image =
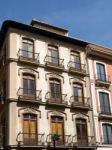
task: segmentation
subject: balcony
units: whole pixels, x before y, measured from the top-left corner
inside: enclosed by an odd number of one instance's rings
[[[30,64],[34,65],[38,65],[39,63],[39,53],[36,53],[25,50],[21,49],[19,49],[18,54],[17,53],[19,61]]]
[[[105,108],[107,107],[104,108],[109,111],[100,111],[99,114],[99,119],[102,120],[112,120],[112,114],[110,110],[109,112],[110,108],[110,107]]]
[[[77,74],[82,76],[86,76],[87,75],[86,70],[86,65],[84,64],[79,63],[71,61],[70,60],[68,64],[69,70],[69,72],[72,73]]]
[[[111,83],[110,78],[110,76],[108,76],[105,74],[97,74],[96,77],[96,85],[101,86],[105,86],[109,87]]]
[[[90,100],[90,98],[81,97],[77,96],[71,96],[70,101],[72,109],[73,108],[79,109],[83,109],[87,110],[91,109]]]
[[[47,67],[53,69],[57,69],[58,71],[62,71],[64,68],[64,59],[56,58],[58,57],[48,56],[49,55],[46,56],[44,61],[45,61]]]
[[[59,138],[55,143],[55,146],[59,148],[63,148],[68,147],[66,148],[71,147],[72,147],[72,139],[71,135],[59,135],[58,134]],[[48,136],[47,134],[46,141],[46,142],[49,147],[53,147],[53,138],[54,134],[49,134]]]
[[[45,96],[46,101],[47,105],[51,105],[58,106],[66,107],[67,105],[67,101],[66,100],[67,94],[55,93],[47,92]]]
[[[34,147],[37,146],[44,146],[44,134],[39,134],[31,133],[27,133],[19,132],[17,136],[16,140],[19,146],[30,146],[28,147],[32,146]]]
[[[81,137],[78,135],[76,135],[72,137],[72,139],[73,147],[82,148],[82,147],[85,148],[95,148],[96,146],[95,137],[93,136],[89,136]]]
[[[18,95],[18,100],[21,101],[26,102],[30,102],[41,103],[41,90],[36,90],[21,88],[20,87],[17,93]]]

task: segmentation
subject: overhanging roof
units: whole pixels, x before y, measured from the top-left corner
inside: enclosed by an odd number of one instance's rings
[[[26,31],[26,32],[30,32],[36,34],[44,36],[58,40],[63,41],[61,42],[66,42],[72,44],[73,44],[84,47],[88,44],[87,42],[79,40],[74,38],[61,35],[48,31],[40,29],[36,27],[34,27],[30,25],[25,24],[10,20],[7,20],[3,22],[0,33],[0,50],[1,48],[3,43],[7,32],[9,28],[14,28]]]

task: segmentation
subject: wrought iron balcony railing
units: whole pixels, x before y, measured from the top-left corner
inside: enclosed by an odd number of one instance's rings
[[[86,147],[91,146],[95,146],[96,145],[95,138],[94,136],[83,136],[81,137],[80,135],[76,135],[72,137],[72,140],[73,146],[80,147],[84,147],[82,146]]]
[[[90,102],[90,98],[83,97],[77,96],[71,96],[70,98],[70,102],[72,107],[80,107],[84,108],[85,107],[90,108],[91,107]]]
[[[96,82],[102,84],[110,84],[111,83],[110,78],[111,77],[105,74],[97,73],[96,78]]]
[[[47,92],[45,96],[45,97],[47,104],[52,104],[65,105],[67,104],[67,101],[66,100],[67,94],[56,93],[48,92]]]
[[[28,51],[23,49],[19,49],[18,54],[19,60],[21,60],[26,61],[24,60],[28,61],[32,62],[30,61],[37,63],[39,63],[39,53],[36,53]]]
[[[19,132],[17,136],[16,140],[19,146],[20,145],[24,145],[33,146],[44,145],[44,134],[29,133],[27,133]]]
[[[56,146],[58,147],[59,146],[63,146],[61,147],[66,146],[72,146],[72,139],[71,135],[59,135],[58,134],[59,138],[55,143]],[[46,142],[48,146],[53,146],[53,138],[54,134],[48,134],[46,138]]]
[[[61,59],[57,57],[49,56],[47,55],[45,58],[45,62],[47,66],[55,67],[64,68],[64,59]]]
[[[36,101],[40,102],[41,100],[41,93],[42,91],[41,90],[27,89],[23,88],[19,88],[18,93],[17,92],[19,100],[22,100],[26,101],[24,100]]]
[[[70,71],[73,72],[82,73],[86,74],[86,65],[84,64],[78,63],[73,61],[69,61],[68,66]]]

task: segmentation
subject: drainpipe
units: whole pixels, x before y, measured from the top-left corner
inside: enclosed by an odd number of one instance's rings
[[[88,48],[86,46],[85,50],[86,48],[86,55],[87,69],[88,73],[89,77],[88,75],[89,81],[89,85],[90,91],[91,105],[93,109],[92,93],[91,90],[91,86],[90,73],[89,67],[88,56]],[[96,132],[95,127],[94,114],[93,110],[92,109],[92,114],[93,126],[94,133],[95,139],[95,143],[97,143],[96,138]],[[97,150],[97,145],[95,149]]]

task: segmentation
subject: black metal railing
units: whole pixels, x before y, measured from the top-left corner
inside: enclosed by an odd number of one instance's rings
[[[112,115],[110,108],[110,106],[108,106],[100,105],[99,109],[100,108],[99,114],[100,112],[100,115]]]
[[[95,137],[93,136],[85,136],[81,137],[80,135],[76,135],[72,137],[72,140],[73,146],[80,146],[78,147],[85,146],[95,146]]]
[[[90,98],[77,96],[71,96],[70,98],[70,102],[73,107],[78,106],[86,107],[90,107]]]
[[[28,145],[33,146],[44,145],[44,134],[29,133],[19,132],[17,136],[16,140],[19,146],[20,145]]]
[[[30,100],[41,101],[41,92],[43,91],[39,90],[31,89],[19,88],[17,94],[20,101],[21,99],[24,100]]]
[[[110,83],[110,76],[109,76],[105,74],[97,73],[96,78],[97,81],[106,82]]]
[[[47,56],[49,55],[46,56],[44,61],[45,61],[47,65],[55,66],[59,67],[64,68],[64,59],[60,59],[59,57]]]
[[[45,96],[45,100],[46,99],[48,104],[54,104],[52,103],[57,104],[67,104],[66,100],[67,94],[56,93],[48,92],[47,92]]]
[[[37,63],[39,62],[39,53],[36,53],[28,51],[23,49],[19,49],[18,54],[19,59],[22,60],[26,60],[33,61]]]
[[[86,64],[82,64],[77,62],[71,61],[69,61],[68,66],[68,67],[74,71],[76,71],[86,73]]]
[[[58,134],[59,138],[55,143],[56,146],[71,146],[72,142],[72,138],[71,135],[59,135]],[[54,134],[48,134],[46,138],[46,142],[49,146],[53,146],[53,138]]]

